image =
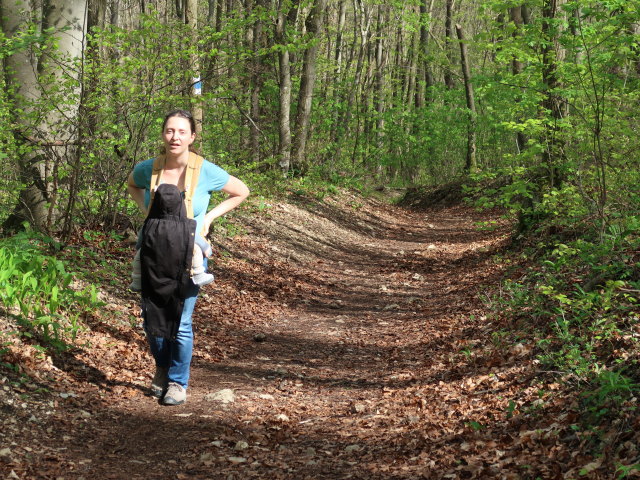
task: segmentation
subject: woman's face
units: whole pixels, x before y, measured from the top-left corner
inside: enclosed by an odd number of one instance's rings
[[[176,156],[183,154],[195,140],[195,132],[192,132],[189,120],[182,117],[175,116],[169,118],[166,123],[163,132],[163,139],[167,153]]]

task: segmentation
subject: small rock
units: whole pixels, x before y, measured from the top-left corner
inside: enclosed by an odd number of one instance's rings
[[[210,446],[211,445],[219,448],[223,446],[223,441],[219,440],[215,440],[215,441],[210,442]]]
[[[404,419],[407,424],[414,424],[419,422],[420,418],[420,417],[414,415],[410,415]]]
[[[16,471],[11,470],[10,474],[8,475],[7,479],[11,479],[11,480],[15,479],[19,480],[21,478],[14,472]]]
[[[246,458],[240,457],[228,457],[228,460],[232,463],[236,464],[243,463],[247,461]]]
[[[222,389],[222,390],[212,393],[206,395],[204,399],[208,401],[219,402],[225,404],[231,403],[235,402],[236,398],[233,390],[229,389]]]
[[[304,454],[304,455],[309,456],[315,456],[316,454],[316,450],[314,449],[315,448],[309,447],[305,449]]]
[[[350,445],[345,448],[345,451],[348,453],[359,451],[361,448],[359,445],[355,444],[351,445]]]
[[[276,416],[276,420],[282,421],[285,422],[289,422],[290,420],[288,416],[284,414],[280,414]]]
[[[263,333],[257,333],[253,338],[254,341],[260,343],[266,341],[267,336]]]
[[[214,460],[214,458],[213,454],[209,452],[206,452],[200,455],[200,461],[204,463],[206,462],[210,462]]]
[[[275,397],[273,395],[269,394],[263,394],[259,395],[259,398],[265,400],[275,400]]]
[[[432,250],[436,249],[436,246],[433,244],[429,244],[431,245],[428,245],[427,249]]]
[[[2,448],[4,449],[0,449],[0,457],[7,457],[11,456],[11,450],[8,448]]]
[[[362,413],[366,411],[366,405],[360,403],[356,403],[351,405],[351,412],[354,413]]]
[[[235,450],[239,451],[240,450],[244,450],[248,448],[249,446],[249,445],[246,441],[240,440],[235,444],[234,449]]]
[[[80,416],[83,418],[91,418],[92,414],[86,411],[82,410],[80,412]]]
[[[397,304],[389,304],[391,305],[386,305],[383,309],[384,311],[395,310],[399,309],[399,305]]]

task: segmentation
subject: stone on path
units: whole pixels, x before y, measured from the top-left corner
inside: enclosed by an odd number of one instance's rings
[[[223,389],[216,392],[205,395],[205,400],[215,402],[219,402],[225,404],[231,403],[235,402],[236,398],[234,393],[232,389]]]

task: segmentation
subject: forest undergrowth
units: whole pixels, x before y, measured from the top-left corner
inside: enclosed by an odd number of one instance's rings
[[[416,478],[583,479],[635,478],[639,473],[636,397],[638,390],[636,241],[630,228],[610,231],[598,242],[589,242],[574,230],[515,237],[513,224],[497,210],[479,211],[461,201],[459,194],[441,190],[434,194],[414,192],[398,205],[345,192],[314,196],[297,191],[278,201],[256,201],[214,231],[216,283],[204,289],[196,311],[196,348],[188,403],[178,408],[161,407],[147,393],[153,370],[140,324],[136,295],[126,290],[133,247],[125,232],[79,231],[68,246],[30,232],[3,242],[0,247],[2,308],[0,312],[0,471],[4,478],[127,478],[412,479]]]

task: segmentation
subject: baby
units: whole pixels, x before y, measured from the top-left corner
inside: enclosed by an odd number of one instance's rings
[[[191,278],[194,284],[198,286],[203,286],[214,282],[214,275],[206,272],[204,266],[204,257],[209,258],[212,254],[212,249],[208,242],[200,235],[196,235],[195,237],[192,261]],[[133,261],[132,268],[132,282],[128,287],[134,291],[141,291],[142,287],[141,282],[140,239],[138,242],[136,254]]]

